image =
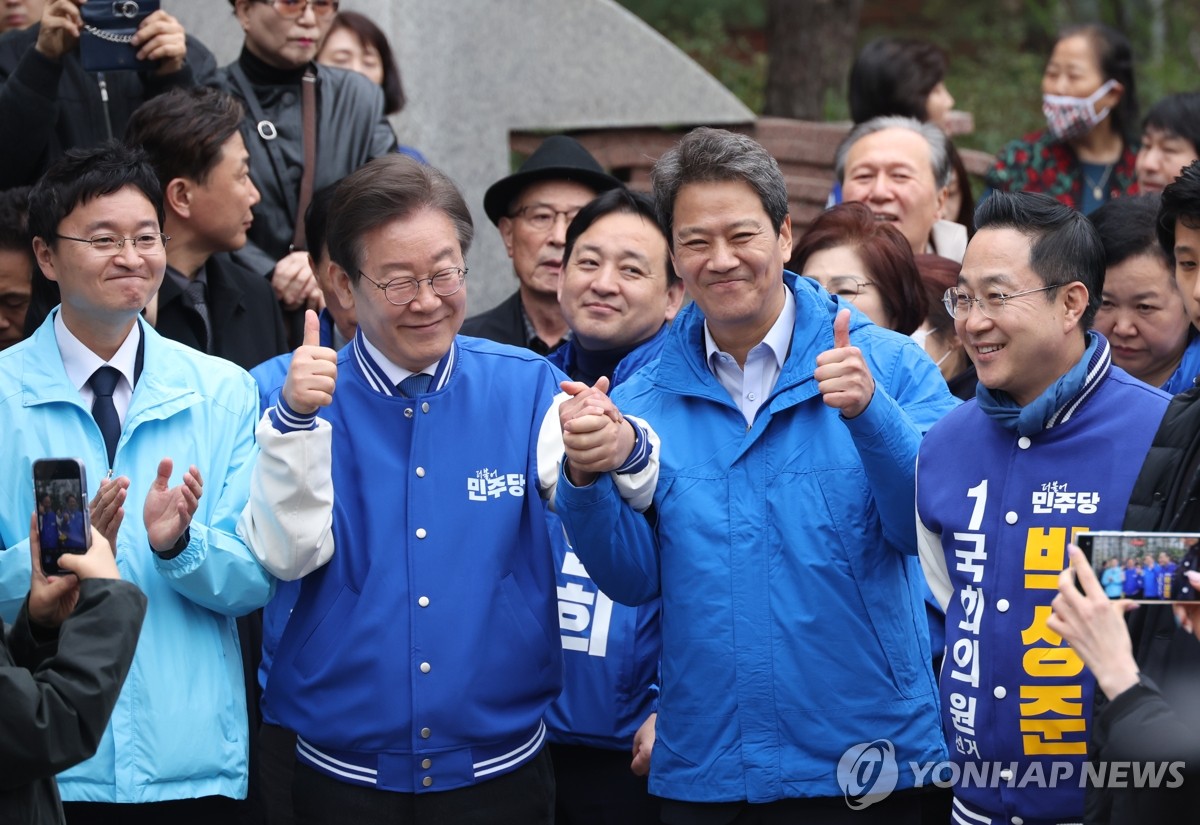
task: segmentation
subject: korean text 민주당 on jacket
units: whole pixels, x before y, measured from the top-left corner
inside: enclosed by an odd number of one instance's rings
[[[952,758],[960,764],[985,763],[989,778],[962,781],[955,787],[956,803],[982,817],[1022,817],[1028,822],[1076,821],[1083,813],[1084,787],[1080,780],[1086,758],[1094,683],[1078,656],[1046,627],[1061,570],[1066,566],[1066,546],[1078,531],[1120,528],[1133,483],[1167,404],[1167,396],[1112,366],[1107,342],[1095,332],[1078,368],[1082,381],[1052,413],[1027,431],[1004,427],[975,401],[967,402],[931,430],[920,448],[917,500],[922,559],[933,591],[946,610],[947,652],[941,675],[943,725]],[[1055,787],[1046,787],[1054,770],[1061,776]]]
[[[150,605],[133,665],[96,756],[58,777],[62,798],[72,801],[139,803],[213,795],[246,796],[248,747],[245,697],[235,617],[259,607],[270,598],[273,581],[234,532],[247,499],[256,450],[253,436],[259,398],[250,376],[233,365],[162,338],[144,322],[139,322],[144,341],[144,366],[133,393],[116,452],[114,474],[130,477],[126,508],[115,551],[120,575],[146,592]],[[7,619],[15,616],[29,587],[28,515],[33,503],[32,463],[40,457],[79,456],[87,467],[90,500],[109,467],[102,432],[66,375],[53,329],[55,311],[30,338],[0,354],[0,460],[11,483],[0,486],[0,540],[10,549],[0,554],[0,610]],[[190,464],[199,468],[205,487],[190,527],[190,543],[177,557],[162,561],[150,549],[142,517],[142,504],[164,456],[174,460],[173,485]]]
[[[564,683],[562,692],[547,712],[548,737],[552,742],[629,751],[638,727],[655,708],[657,676],[661,646],[660,601],[656,599],[636,607],[621,604],[599,589],[574,551],[566,541],[558,517],[551,514],[551,536],[554,546],[559,599],[559,620],[564,662]],[[656,334],[622,359],[610,378],[614,388],[658,357],[669,333],[670,325],[664,325]],[[546,357],[571,376],[577,343],[571,339]]]
[[[641,370],[614,392],[620,410],[643,418],[661,437],[660,473],[653,493],[654,523],[621,503],[608,476],[582,489],[560,480],[556,503],[577,552],[601,589],[628,605],[662,596],[662,688],[650,776],[652,794],[697,802],[844,796],[836,774],[840,758],[852,746],[888,738],[902,769],[896,787],[910,787],[916,778],[902,766],[945,757],[937,716],[936,690],[929,662],[924,605],[911,594],[916,544],[911,515],[915,458],[921,433],[955,404],[931,361],[911,339],[877,327],[854,311],[849,335],[862,350],[877,385],[866,411],[849,421],[824,404],[814,377],[817,355],[833,347],[833,324],[839,305],[810,280],[783,274],[796,299],[796,322],[784,370],[749,430],[743,415],[705,363],[704,317],[694,304],[679,313],[657,363]]]
[[[266,565],[285,579],[304,576],[298,600],[282,634],[264,694],[264,714],[299,734],[298,759],[340,781],[408,793],[467,787],[517,769],[538,753],[545,736],[543,715],[561,687],[562,662],[553,561],[537,464],[538,436],[563,376],[535,353],[461,336],[439,363],[428,392],[411,399],[399,395],[367,350],[361,331],[338,355],[339,383],[331,405],[321,409],[313,429],[280,404],[268,411],[257,429],[262,451],[242,529]]]

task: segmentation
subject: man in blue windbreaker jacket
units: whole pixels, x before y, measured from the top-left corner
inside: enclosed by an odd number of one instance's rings
[[[930,430],[920,449],[917,503],[922,562],[931,588],[946,612],[946,654],[941,674],[942,723],[951,756],[958,766],[953,805],[955,821],[981,825],[1024,822],[1028,825],[1082,821],[1084,812],[1085,768],[1094,683],[1078,655],[1046,626],[1070,539],[1081,530],[1120,529],[1133,485],[1169,398],[1112,365],[1108,341],[1090,329],[1101,300],[1106,263],[1100,237],[1087,218],[1041,194],[993,193],[976,212],[977,233],[968,247],[957,287],[948,290],[944,301],[980,377],[977,395]]]
[[[30,228],[40,269],[60,286],[62,302],[28,339],[0,354],[0,457],[8,482],[0,487],[0,567],[0,605],[6,618],[16,614],[28,588],[30,561],[24,542],[33,498],[32,462],[43,457],[79,457],[86,466],[93,525],[110,540],[121,576],[144,590],[148,599],[146,619],[127,680],[95,756],[58,776],[58,783],[70,822],[213,822],[237,816],[235,800],[246,797],[248,777],[247,716],[235,618],[268,602],[274,582],[234,531],[249,494],[259,400],[252,379],[238,367],[163,338],[138,316],[163,279],[166,265],[161,186],[143,151],[110,144],[88,150],[71,150],[50,169],[30,194]]]
[[[922,603],[911,596],[916,540],[911,517],[916,450],[922,432],[955,404],[933,364],[911,339],[879,328],[811,281],[783,271],[792,246],[784,177],[775,161],[753,140],[721,130],[697,128],[657,162],[653,175],[657,209],[671,246],[674,264],[695,303],[679,312],[657,361],[628,379],[612,396],[618,410],[642,417],[661,437],[660,467],[651,507],[643,515],[621,501],[607,475],[591,473],[597,430],[612,414],[585,392],[560,407],[567,453],[556,503],[577,553],[601,589],[628,605],[662,597],[662,694],[650,767],[650,790],[663,798],[663,822],[917,822],[920,803],[908,763],[943,759]]]
[[[463,197],[442,173],[397,153],[372,161],[337,185],[327,225],[334,288],[343,305],[354,309],[359,325],[353,340],[339,353],[320,345],[316,314],[308,313],[304,343],[292,357],[281,393],[258,426],[260,455],[242,528],[256,555],[282,579],[302,578],[299,594],[276,650],[263,698],[264,715],[298,735],[292,792],[298,823],[341,823],[351,810],[358,824],[406,822],[552,823],[553,773],[544,747],[546,710],[561,688],[562,659],[556,587],[538,460],[538,438],[564,376],[542,358],[523,349],[457,336],[466,307],[466,251],[474,231]],[[633,462],[612,462],[606,469],[656,472],[644,449]],[[627,457],[640,439],[628,427]]]

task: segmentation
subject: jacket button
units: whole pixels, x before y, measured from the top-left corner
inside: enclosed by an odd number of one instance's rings
[[[427,776],[422,779],[422,785],[425,787],[430,787],[433,781],[431,777]]]
[[[1008,611],[1010,604],[1007,599],[999,599],[996,603],[996,608],[999,612],[1003,613]]]
[[[422,662],[419,666],[420,672],[428,674],[431,670],[431,665],[427,662]]]
[[[431,767],[432,763],[430,759],[427,758],[422,760],[421,765],[422,769],[428,769]]]
[[[1018,445],[1020,449],[1024,450],[1028,449],[1031,445],[1031,438],[1023,436],[1018,439]]]
[[[415,532],[415,536],[419,539],[423,539],[427,536],[427,532],[425,528],[418,528]]]
[[[431,730],[427,727],[420,729],[420,734],[421,738],[425,739],[429,739],[431,735]]]
[[[413,418],[414,413],[412,408],[406,408],[404,411],[404,416],[409,419]]]
[[[993,693],[996,699],[1004,699],[1007,694],[1006,688],[1002,686],[998,686],[994,688]]]
[[[427,607],[430,603],[430,599],[426,596],[421,596],[418,600],[418,605],[421,607]]]
[[[1010,511],[1006,513],[1005,518],[1005,522],[1011,525],[1017,523],[1018,519],[1018,514],[1014,511]]]
[[[414,470],[417,477],[421,478],[425,477],[426,472],[423,467],[418,467]]]
[[[999,772],[999,778],[1004,781],[1010,781],[1013,777],[1013,771],[1009,769],[1004,769]]]
[[[427,414],[430,410],[430,406],[428,402],[423,402],[421,406],[422,412]]]

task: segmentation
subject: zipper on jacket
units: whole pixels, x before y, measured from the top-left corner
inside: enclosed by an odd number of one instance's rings
[[[107,86],[104,74],[105,73],[101,72],[97,74],[97,79],[106,129],[107,136],[109,140],[114,139],[111,120],[108,106],[109,100]]]

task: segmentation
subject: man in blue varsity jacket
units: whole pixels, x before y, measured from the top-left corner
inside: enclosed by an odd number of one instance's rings
[[[1081,530],[1120,529],[1132,486],[1169,397],[1112,366],[1108,342],[1090,328],[1100,302],[1106,261],[1098,234],[1084,216],[1042,195],[995,193],[976,212],[977,234],[969,244],[957,287],[946,292],[945,302],[979,375],[978,396],[948,415],[930,430],[920,448],[917,478],[918,529],[921,557],[930,586],[946,611],[946,654],[940,679],[943,728],[951,756],[963,769],[954,790],[954,818],[972,825],[1073,822],[1082,820],[1088,735],[1094,683],[1080,658],[1046,624],[1070,539]]]
[[[343,304],[354,308],[360,329],[340,354],[320,345],[316,314],[308,313],[304,343],[293,356],[280,397],[258,425],[261,454],[241,527],[264,566],[284,579],[304,578],[277,649],[264,695],[264,714],[298,734],[293,795],[297,823],[337,823],[351,811],[359,825],[403,821],[551,823],[553,816],[553,774],[544,749],[546,710],[560,690],[562,667],[553,561],[540,477],[554,477],[556,465],[539,475],[536,442],[564,376],[538,355],[512,347],[457,336],[465,310],[466,253],[473,231],[468,209],[452,183],[441,173],[400,154],[374,160],[338,184],[327,225],[334,288]],[[629,483],[655,466],[644,458],[652,433],[613,421],[627,434],[625,456],[636,453],[642,461],[608,463]]]

